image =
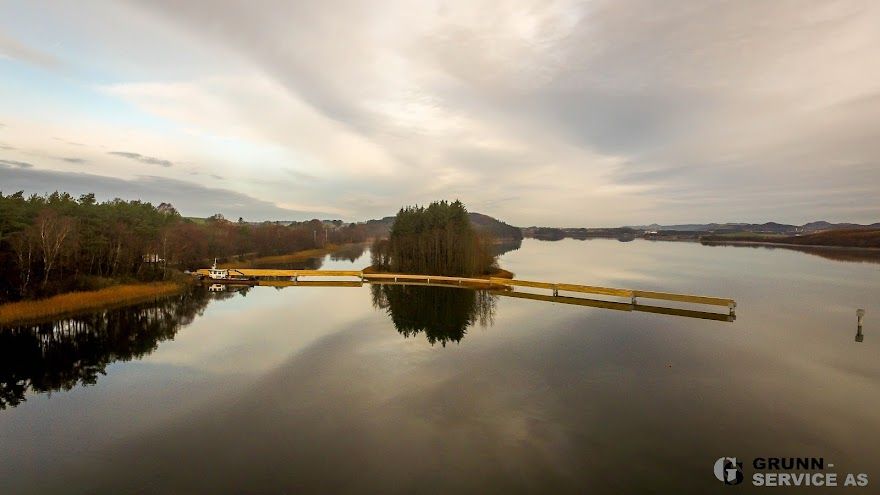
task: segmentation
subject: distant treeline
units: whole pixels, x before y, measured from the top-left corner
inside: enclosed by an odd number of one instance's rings
[[[851,229],[831,230],[809,234],[792,236],[778,236],[751,234],[704,235],[700,237],[701,242],[708,243],[740,242],[785,244],[801,246],[826,246],[864,248],[880,248],[880,229],[858,228],[860,229]]]
[[[524,237],[554,241],[569,238],[584,240],[594,238],[613,238],[623,240],[632,240],[640,233],[629,227],[611,228],[565,228],[543,227],[530,227],[523,229]]]
[[[203,265],[212,258],[247,254],[268,256],[321,247],[329,243],[359,242],[366,239],[364,228],[356,224],[327,223],[316,220],[288,225],[268,222],[256,224],[228,221],[219,214],[200,221],[185,219],[170,205],[164,203],[158,206],[139,201],[112,200],[98,203],[93,193],[76,198],[66,193],[27,196],[19,192],[11,195],[0,194],[0,301],[48,295],[71,290],[99,288],[111,279],[155,280],[168,277],[169,269],[192,269]]]
[[[428,207],[414,206],[401,209],[396,216],[388,239],[375,240],[372,250],[372,262],[376,269],[405,273],[457,276],[470,276],[489,273],[495,268],[491,235],[479,234],[472,225],[465,207],[460,201],[452,202],[440,201],[431,203]]]

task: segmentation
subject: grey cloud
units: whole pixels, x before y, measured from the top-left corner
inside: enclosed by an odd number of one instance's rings
[[[0,149],[11,151],[13,151],[17,149],[13,147],[8,145],[2,144],[0,144]]]
[[[662,7],[650,0],[573,2],[563,16],[545,15],[552,5],[526,2],[528,14],[536,14],[532,38],[491,29],[492,24],[468,24],[446,14],[457,7],[454,1],[437,10],[423,32],[412,31],[399,47],[371,34],[391,21],[407,3],[372,10],[365,2],[334,0],[319,3],[258,0],[244,5],[231,0],[179,2],[161,0],[142,3],[183,27],[242,56],[285,85],[290,94],[373,142],[407,166],[394,180],[418,184],[439,165],[460,169],[471,183],[492,182],[513,190],[505,178],[551,162],[571,167],[598,167],[613,184],[638,188],[638,198],[663,208],[661,222],[690,221],[697,206],[707,215],[743,215],[732,220],[762,221],[772,217],[796,223],[824,215],[825,205],[856,210],[868,221],[879,200],[861,195],[860,181],[877,175],[857,168],[880,157],[880,98],[870,96],[869,83],[877,90],[876,52],[880,49],[880,6],[867,2],[839,2],[830,8],[823,2],[665,2]],[[367,103],[386,97],[383,76],[371,62],[386,56],[400,59],[417,88],[413,101],[429,101],[446,113],[478,124],[476,128],[499,140],[524,140],[530,152],[522,153],[472,147],[457,135],[431,137],[388,118]],[[796,211],[787,206],[833,185],[835,200]],[[559,176],[534,186],[548,196],[569,185],[570,178]],[[589,211],[588,203],[573,200],[563,214],[575,216]],[[583,161],[561,156],[556,149],[582,149]],[[382,184],[368,181],[359,186],[373,195],[382,190]],[[500,1],[496,9],[499,17],[516,10]],[[590,161],[597,154],[614,158],[603,165]],[[779,218],[772,213],[782,208],[791,216]],[[451,189],[464,190],[468,184],[450,184]],[[798,200],[786,196],[793,186]]]
[[[4,165],[8,167],[23,168],[33,168],[33,164],[26,162],[12,160],[0,159],[0,164]]]
[[[83,164],[89,162],[86,160],[81,158],[73,157],[61,157],[60,159],[66,162],[76,164]]]
[[[312,181],[316,179],[315,176],[304,172],[288,168],[284,170],[293,177],[299,180],[306,181]]]
[[[197,0],[183,3],[172,0],[140,1],[147,8],[158,10],[174,21],[237,51],[258,64],[268,73],[323,114],[345,126],[367,135],[373,133],[385,124],[362,105],[370,89],[350,82],[361,79],[369,61],[382,50],[372,42],[370,33],[361,27],[363,20],[378,15],[377,9],[366,3],[354,0],[335,0],[320,3],[261,0],[247,4],[231,1]],[[290,19],[295,19],[296,31],[289,30]],[[338,28],[343,25],[352,26],[343,33]],[[231,37],[225,26],[235,30]],[[293,38],[300,40],[296,42],[281,42]],[[327,60],[337,60],[341,62],[328,64]]]
[[[57,137],[53,137],[54,140],[67,144],[75,146],[85,146],[84,144],[75,142],[69,141],[65,139]]]
[[[103,200],[119,197],[126,199],[139,199],[153,203],[170,202],[184,215],[202,217],[219,212],[230,218],[244,217],[261,219],[304,220],[319,217],[334,218],[339,215],[322,212],[305,212],[280,208],[269,202],[257,199],[242,193],[226,189],[212,188],[181,180],[151,176],[140,176],[132,180],[127,180],[92,174],[33,169],[23,170],[0,167],[0,182],[6,190],[19,190],[40,194],[58,190],[77,195],[91,192]]]
[[[63,66],[62,61],[53,55],[33,48],[25,45],[16,40],[9,37],[0,32],[0,57],[6,57],[35,65],[47,69],[56,69]]]
[[[127,158],[147,164],[155,165],[159,165],[163,167],[170,167],[174,165],[171,161],[143,155],[138,153],[117,151],[108,152],[108,154]]]

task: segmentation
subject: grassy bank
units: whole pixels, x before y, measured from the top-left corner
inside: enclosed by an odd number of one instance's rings
[[[93,291],[83,291],[66,293],[43,299],[14,302],[0,305],[0,325],[7,324],[41,320],[78,312],[97,309],[119,304],[131,304],[177,293],[185,287],[185,283],[179,282],[159,282],[155,283],[146,283],[119,285]]]
[[[329,244],[322,248],[305,250],[283,255],[262,257],[220,264],[219,268],[246,268],[269,264],[280,264],[301,261],[330,254],[341,247],[333,244]]]

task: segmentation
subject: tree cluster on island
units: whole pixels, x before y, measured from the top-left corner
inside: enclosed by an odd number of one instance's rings
[[[396,216],[387,239],[379,239],[374,242],[371,253],[373,267],[378,270],[405,273],[456,276],[472,276],[486,274],[497,268],[492,247],[493,240],[490,235],[478,232],[473,226],[464,205],[460,202],[435,201],[426,207],[416,206],[402,208]]]

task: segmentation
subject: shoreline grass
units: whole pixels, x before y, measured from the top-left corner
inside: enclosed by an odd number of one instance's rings
[[[278,255],[255,258],[248,260],[242,260],[233,262],[223,263],[218,266],[221,268],[248,268],[261,265],[277,263],[285,263],[303,261],[312,258],[326,255],[338,250],[341,246],[333,244],[329,244],[325,247],[305,250],[283,255]]]
[[[83,311],[100,309],[119,304],[129,304],[151,300],[160,297],[174,294],[182,290],[187,285],[180,282],[156,282],[152,283],[126,284],[108,287],[100,290],[71,292],[42,299],[13,302],[0,305],[0,325],[31,322],[72,314]]]

